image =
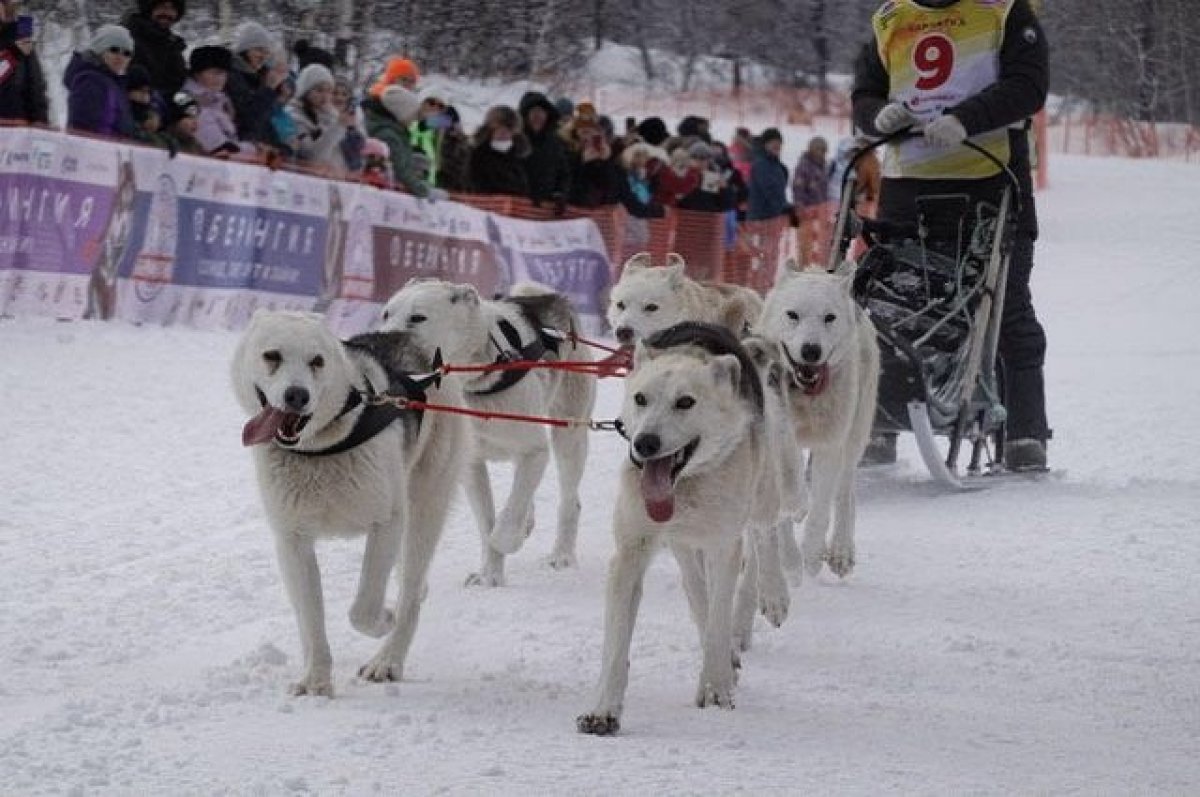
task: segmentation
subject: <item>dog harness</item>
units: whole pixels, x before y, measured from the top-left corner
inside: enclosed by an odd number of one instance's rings
[[[503,348],[492,336],[491,340],[498,352],[495,363],[499,364],[517,361],[535,362],[543,359],[547,353],[559,354],[559,348],[563,338],[562,334],[556,330],[544,327],[538,319],[524,306],[518,305],[536,333],[536,337],[529,344],[523,344],[519,332],[513,324],[502,317],[497,324],[508,346]],[[529,369],[512,369],[501,371],[498,380],[486,389],[469,391],[473,395],[481,396],[498,394],[517,384],[529,373]]]

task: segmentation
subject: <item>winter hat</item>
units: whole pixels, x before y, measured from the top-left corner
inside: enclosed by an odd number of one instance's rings
[[[34,17],[27,15],[21,15],[16,18],[15,40],[19,41],[27,39],[32,39],[34,35],[34,26],[35,22]]]
[[[639,135],[643,140],[652,145],[659,146],[671,136],[665,123],[660,117],[648,117],[640,122],[636,128]]]
[[[255,48],[272,49],[275,45],[275,39],[261,24],[251,21],[247,21],[239,28],[235,35],[232,51],[239,54]]]
[[[712,159],[714,156],[714,149],[702,141],[696,141],[688,147],[688,154],[690,158],[697,159]]]
[[[333,87],[334,83],[334,77],[328,68],[318,63],[312,63],[302,69],[296,80],[295,90],[298,97],[303,97],[312,89],[323,84]]]
[[[139,0],[138,5],[139,14],[144,17],[149,18],[154,8],[159,5],[166,3],[174,6],[178,17],[182,19],[186,12],[186,5],[185,0]]]
[[[327,50],[313,45],[306,39],[301,39],[295,43],[292,49],[301,70],[311,64],[319,64],[331,70],[335,67],[335,59],[333,54]]]
[[[108,24],[100,27],[95,31],[89,43],[88,48],[90,52],[99,55],[113,48],[117,48],[132,52],[134,48],[134,41],[129,31],[120,25]]]
[[[149,72],[142,64],[132,64],[126,72],[126,91],[133,91],[146,88],[151,87],[151,77]]]
[[[567,118],[573,115],[575,111],[575,106],[573,102],[570,98],[563,96],[554,101],[554,105],[561,118]]]
[[[771,127],[764,130],[759,137],[760,142],[764,145],[771,141],[778,141],[782,142],[783,138],[781,133],[778,128]]]
[[[232,53],[228,48],[212,45],[207,45],[194,48],[189,57],[189,73],[194,75],[207,69],[216,68],[228,71],[232,68]]]
[[[180,90],[174,94],[167,106],[163,121],[165,126],[171,125],[185,117],[193,117],[198,116],[200,109],[196,98],[189,92]]]
[[[407,58],[395,57],[388,60],[384,71],[373,86],[369,89],[369,94],[374,97],[381,98],[384,90],[402,78],[410,78],[415,81],[419,81],[420,77],[419,71],[415,63]]]
[[[376,157],[387,160],[390,156],[390,150],[386,142],[377,138],[367,138],[362,147],[361,153],[364,158],[371,157]]]
[[[379,98],[385,109],[402,124],[408,124],[415,120],[420,107],[420,101],[416,93],[401,86],[388,86],[382,92]]]

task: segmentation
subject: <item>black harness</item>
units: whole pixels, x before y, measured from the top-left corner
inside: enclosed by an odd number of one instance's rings
[[[406,414],[414,414],[418,431],[423,418],[423,410],[399,406],[389,399],[400,398],[420,402],[426,401],[428,387],[440,384],[440,353],[434,362],[431,375],[415,380],[412,375],[383,365],[389,379],[387,390],[381,395],[367,379],[365,391],[351,390],[341,411],[335,420],[340,419],[360,405],[364,405],[349,435],[340,441],[326,448],[315,450],[292,449],[294,453],[306,456],[325,456],[337,454],[350,450],[370,440]]]
[[[535,337],[529,344],[523,344],[519,332],[513,324],[505,318],[501,318],[497,324],[508,346],[502,346],[492,335],[490,338],[498,353],[494,365],[518,361],[540,361],[549,353],[558,355],[563,336],[558,331],[544,327],[541,323],[526,307],[520,305],[523,314],[535,331]],[[468,391],[473,395],[481,396],[498,394],[514,386],[527,376],[530,369],[511,369],[500,371],[498,380],[485,389]]]

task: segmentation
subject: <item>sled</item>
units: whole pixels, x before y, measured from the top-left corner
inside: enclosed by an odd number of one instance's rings
[[[861,236],[867,247],[855,268],[854,293],[876,326],[881,352],[881,372],[874,434],[913,433],[922,459],[934,481],[956,490],[982,486],[985,482],[966,478],[1001,471],[1006,412],[1003,403],[1003,368],[997,352],[1009,257],[1018,211],[1019,186],[1013,173],[989,153],[970,142],[963,143],[999,165],[1008,180],[997,205],[976,201],[960,193],[919,198],[917,225],[898,225],[859,217],[854,213],[854,165],[864,154],[896,137],[887,137],[865,147],[855,155],[845,173],[829,263],[831,269],[845,259],[854,240]]]

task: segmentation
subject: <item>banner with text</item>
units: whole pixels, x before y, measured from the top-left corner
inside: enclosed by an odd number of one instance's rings
[[[519,221],[452,202],[433,203],[395,192],[238,163],[189,156],[42,131],[0,129],[0,315],[49,315],[61,318],[112,318],[143,323],[237,330],[259,308],[323,311],[337,333],[347,335],[370,328],[385,301],[411,278],[433,278],[472,284],[486,297],[504,293],[516,281],[534,279],[571,296],[589,333],[601,333],[610,272],[603,240],[590,219],[548,222]]]

